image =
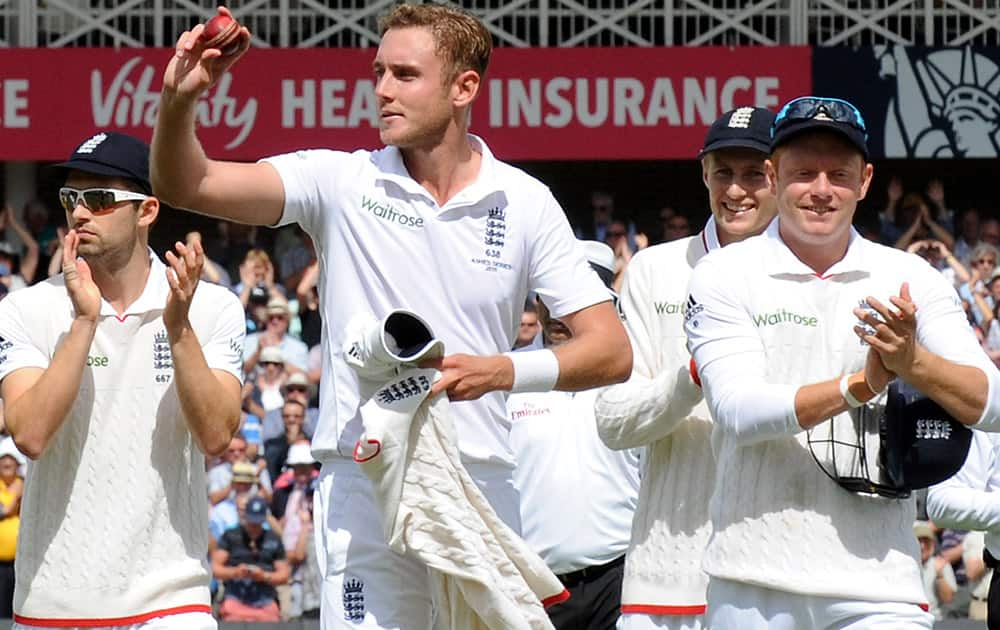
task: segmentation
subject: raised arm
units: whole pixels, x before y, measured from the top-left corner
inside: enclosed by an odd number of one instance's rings
[[[207,455],[214,456],[223,453],[238,428],[240,418],[241,384],[237,376],[224,370],[210,368],[202,346],[188,318],[188,311],[201,275],[204,258],[200,243],[191,248],[176,242],[177,256],[172,252],[166,253],[168,281],[171,289],[163,315],[174,362],[175,382],[180,403],[187,425],[199,447]],[[217,305],[220,319],[234,314],[231,330],[222,334],[221,343],[241,345],[245,330],[237,308],[226,309],[223,305]],[[240,357],[233,349],[233,362],[238,368]],[[224,323],[218,331],[227,331]]]
[[[240,51],[224,57],[219,49],[205,49],[199,39],[204,26],[200,24],[181,34],[164,75],[163,87],[151,146],[150,173],[155,194],[169,205],[248,224],[275,225],[281,217],[284,201],[284,189],[277,171],[267,163],[237,163],[209,159],[196,135],[195,114],[197,101],[249,49],[250,33],[242,26]],[[220,7],[219,12],[230,16],[228,9]]]
[[[37,270],[39,259],[39,247],[38,243],[31,233],[18,219],[16,213],[12,207],[8,206],[4,210],[8,219],[8,223],[25,246],[25,253],[20,265],[20,273],[26,284],[33,284]]]
[[[5,403],[5,419],[7,428],[19,450],[32,459],[39,458],[65,420],[79,392],[88,355],[97,327],[97,321],[101,305],[101,293],[92,278],[90,269],[86,262],[76,257],[78,238],[75,230],[70,230],[65,238],[62,261],[67,291],[73,305],[75,315],[69,330],[62,338],[46,368],[26,367],[13,371],[4,378],[0,390]],[[17,331],[4,329],[2,334],[15,344],[27,345],[26,341],[16,339]],[[3,327],[9,325],[4,317]]]

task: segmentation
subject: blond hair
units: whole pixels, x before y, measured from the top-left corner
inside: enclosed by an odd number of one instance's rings
[[[429,3],[416,5],[412,4],[402,4],[395,7],[388,13],[382,16],[379,21],[380,35],[384,35],[388,29],[418,27],[428,29],[433,37],[437,54],[445,64],[447,71],[445,81],[450,82],[461,72],[472,70],[483,76],[488,66],[492,50],[492,37],[482,22],[467,12],[438,4]]]

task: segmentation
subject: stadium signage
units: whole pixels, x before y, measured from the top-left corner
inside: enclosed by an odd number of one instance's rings
[[[811,89],[811,50],[805,47],[703,48],[503,48],[496,50],[472,116],[472,131],[483,136],[498,155],[509,160],[560,159],[693,159],[710,122],[725,110],[744,105],[774,106]],[[197,104],[198,134],[210,156],[243,161],[306,147],[324,147],[348,150],[379,147],[377,131],[379,105],[374,92],[371,49],[253,49]],[[164,68],[173,49],[16,49],[0,49],[0,160],[61,160],[72,147],[67,145],[97,128],[121,130],[149,140],[156,117]]]

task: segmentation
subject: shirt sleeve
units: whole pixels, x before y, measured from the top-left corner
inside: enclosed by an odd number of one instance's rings
[[[956,363],[980,368],[986,374],[988,386],[987,401],[976,428],[987,431],[1000,431],[1000,372],[986,354],[978,340],[971,330],[960,300],[955,292],[941,276],[928,265],[922,262],[917,282],[911,283],[912,296],[919,307],[917,313],[917,337],[921,344],[933,353]]]
[[[208,368],[230,372],[243,384],[243,350],[246,334],[246,328],[243,308],[238,299],[228,291],[219,291],[217,301],[214,305],[218,313],[211,336],[201,343]]]
[[[954,476],[929,488],[927,500],[927,511],[931,519],[939,526],[988,531],[1000,533],[1000,492],[989,492],[992,477],[997,477],[993,483],[1000,483],[1000,472],[994,470],[997,453],[996,440],[986,433],[973,432],[973,440],[964,465]]]
[[[351,153],[318,149],[315,150],[302,150],[291,153],[268,157],[263,160],[272,165],[277,171],[283,183],[285,198],[283,213],[277,225],[299,224],[315,239],[321,234],[320,227],[325,219],[324,213],[332,211],[325,200],[336,197],[337,181],[350,176],[349,167]]]
[[[795,412],[794,401],[798,386],[768,383],[765,379],[766,359],[764,346],[734,284],[740,281],[739,275],[723,273],[712,253],[700,260],[695,268],[690,285],[685,324],[689,347],[701,377],[706,401],[718,426],[733,436],[738,444],[745,445],[796,434],[801,431]]]
[[[25,309],[18,295],[12,294],[0,302],[0,381],[15,370],[31,367],[48,369],[51,357],[30,338],[27,322],[31,321],[30,309]],[[26,318],[26,311],[30,314]]]
[[[649,269],[645,257],[638,255],[626,269],[619,302],[633,352],[633,371],[628,381],[602,389],[595,404],[595,413],[599,435],[608,447],[617,450],[647,445],[665,437],[678,427],[702,398],[701,389],[690,378],[688,364],[661,366],[658,341],[654,342],[653,326],[647,319],[650,313],[644,306],[650,298],[649,273],[658,271]]]
[[[554,318],[558,319],[598,303],[611,300],[610,293],[586,261],[583,251],[574,235],[562,210],[546,188],[535,228],[526,237],[530,254],[528,287],[538,293]]]

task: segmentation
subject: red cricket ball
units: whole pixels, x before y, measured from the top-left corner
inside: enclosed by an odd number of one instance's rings
[[[227,15],[220,14],[207,21],[201,35],[203,46],[207,48],[218,48],[224,56],[235,53],[240,48],[240,24]]]

